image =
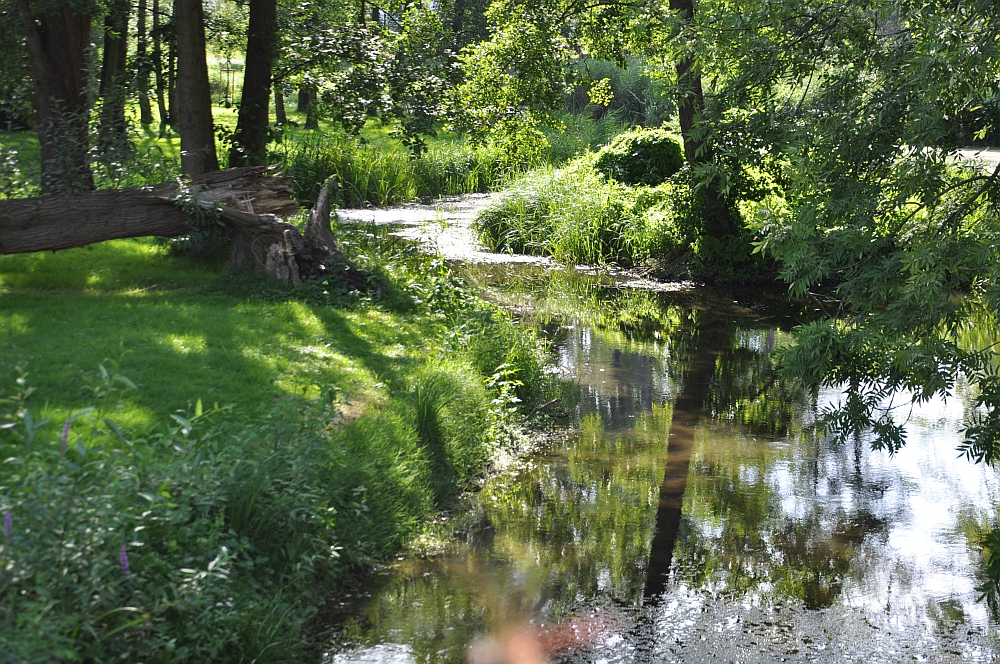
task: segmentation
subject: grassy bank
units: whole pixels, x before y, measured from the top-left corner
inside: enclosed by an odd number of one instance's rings
[[[496,450],[507,444],[510,410],[536,402],[546,391],[541,346],[502,312],[476,298],[438,261],[370,242],[362,233],[347,242],[363,264],[385,276],[390,289],[380,301],[340,293],[320,283],[295,291],[253,278],[228,276],[222,265],[173,256],[163,246],[147,241],[116,241],[81,250],[0,258],[0,444],[5,462],[0,469],[0,509],[6,522],[0,541],[0,601],[6,610],[0,648],[24,663],[57,658],[69,661],[302,661],[308,658],[309,619],[346,574],[390,555],[421,531],[424,522],[482,476]]]
[[[592,265],[612,263],[627,267],[644,266],[666,279],[691,278],[727,283],[772,280],[774,276],[769,264],[751,251],[752,229],[745,223],[738,234],[719,239],[704,231],[703,211],[694,195],[686,168],[653,184],[627,184],[612,178],[598,168],[600,153],[589,152],[560,167],[545,165],[518,176],[474,221],[480,241],[493,251],[547,255],[563,263]]]

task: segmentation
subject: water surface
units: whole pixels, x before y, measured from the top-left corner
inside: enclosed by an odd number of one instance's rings
[[[528,633],[556,662],[993,661],[1000,650],[995,617],[974,589],[981,583],[978,532],[995,521],[1000,485],[996,473],[956,457],[965,402],[960,394],[915,410],[909,419],[909,443],[896,457],[870,450],[866,436],[842,445],[813,435],[809,427],[819,407],[840,397],[833,389],[812,400],[777,382],[767,357],[803,313],[759,294],[728,296],[690,288],[661,292],[623,287],[621,281],[580,270],[493,264],[468,268],[469,278],[551,337],[558,370],[579,387],[577,400],[560,406],[572,432],[510,473],[491,479],[471,501],[468,515],[455,520],[457,544],[437,556],[405,560],[379,574],[367,598],[345,615],[329,648],[328,663],[490,661],[495,644]]]

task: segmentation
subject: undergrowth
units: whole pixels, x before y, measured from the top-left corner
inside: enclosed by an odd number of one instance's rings
[[[705,233],[698,197],[692,195],[688,169],[681,169],[654,186],[639,184],[631,186],[607,177],[595,164],[607,151],[580,156],[562,168],[543,166],[520,176],[475,218],[474,225],[481,241],[493,251],[548,255],[563,263],[605,264],[612,263],[627,267],[642,265],[656,271],[662,278],[695,278],[716,282],[752,282],[774,278],[770,266],[759,254],[752,254],[752,231],[744,225],[736,236],[716,238]]]
[[[119,241],[106,249],[65,251],[68,263],[95,269],[93,274],[58,275],[30,256],[0,258],[0,345],[6,350],[0,361],[0,511],[5,523],[0,539],[0,606],[4,607],[0,649],[15,661],[284,662],[309,660],[310,621],[345,576],[394,554],[461,491],[475,488],[496,452],[513,444],[513,423],[554,389],[555,381],[544,372],[545,350],[534,333],[518,326],[507,313],[481,300],[441,261],[380,238],[374,228],[345,236],[345,250],[359,263],[380,272],[390,285],[383,297],[345,295],[316,284],[307,289],[277,289],[251,277],[221,276],[221,266],[199,265],[138,241]],[[134,318],[143,321],[143,352],[128,352],[137,340],[109,333]],[[97,370],[64,372],[55,347],[64,347],[78,364],[95,363]],[[177,324],[204,330],[222,323],[228,337],[185,335]],[[247,327],[219,316],[242,308],[250,314]],[[243,359],[218,363],[223,346]],[[165,291],[135,289],[155,278]],[[218,381],[219,391],[205,393],[207,379]],[[177,389],[192,390],[182,403]],[[81,336],[66,336],[69,323]],[[290,361],[303,352],[305,363]]]

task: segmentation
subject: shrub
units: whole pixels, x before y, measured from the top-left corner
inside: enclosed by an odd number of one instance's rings
[[[598,171],[619,182],[632,185],[644,184],[654,186],[662,183],[679,171],[684,164],[684,157],[679,143],[671,133],[662,129],[638,129],[618,136],[607,146],[598,152],[595,164]]]

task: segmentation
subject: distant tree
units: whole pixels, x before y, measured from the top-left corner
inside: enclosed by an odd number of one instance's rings
[[[135,68],[135,85],[140,111],[140,123],[145,126],[151,124],[153,120],[149,96],[149,84],[152,67],[148,50],[148,41],[149,37],[147,20],[148,14],[148,0],[139,0],[137,8]]]
[[[561,107],[571,79],[570,59],[572,55],[571,45],[564,35],[564,18],[550,6],[541,4],[525,5],[515,0],[498,0],[492,4],[486,15],[492,30],[490,39],[467,48],[459,58],[466,78],[453,91],[455,109],[453,122],[456,128],[468,132],[475,138],[506,142],[510,147],[528,154],[540,151],[546,143],[536,127],[553,124],[552,111]]]
[[[168,53],[172,53],[172,45],[174,41],[172,18],[169,22],[164,20],[160,5],[160,0],[152,0],[152,26],[151,36],[153,43],[153,48],[151,56],[151,66],[154,77],[155,91],[160,122],[160,136],[164,135],[167,127],[172,121],[168,101],[173,101],[168,92],[171,88],[171,78],[167,70],[169,65],[165,66],[164,57],[164,45],[168,44]],[[170,55],[168,62],[174,60]]]
[[[440,14],[424,3],[416,2],[405,9],[400,22],[400,31],[392,41],[387,54],[391,59],[387,73],[387,84],[391,102],[386,110],[386,115],[399,121],[404,144],[418,155],[426,151],[426,143],[423,137],[435,135],[435,126],[443,118],[447,91],[455,81],[458,70],[454,55],[450,48],[451,34],[442,22]]]
[[[451,39],[451,50],[456,53],[465,47],[487,39],[489,35],[486,14],[490,4],[489,0],[446,0],[436,4],[442,25],[449,32]]]
[[[175,120],[180,134],[182,151],[181,160],[182,172],[190,176],[200,175],[219,168],[216,150],[211,95],[207,64],[204,14],[202,0],[174,0],[174,21],[176,32],[177,54],[177,112]]]
[[[127,0],[115,0],[109,4],[105,15],[102,63],[100,79],[101,113],[100,137],[105,146],[112,142],[121,140],[127,133],[125,114],[129,17],[132,3]]]
[[[2,3],[0,7],[0,130],[29,127],[32,123],[34,112],[32,100],[32,88],[30,74],[30,59],[27,47],[24,30],[19,18],[17,8],[11,3]]]
[[[98,9],[87,0],[53,3],[42,0],[15,0],[28,47],[36,117],[35,125],[39,140],[42,176],[42,188],[45,193],[77,192],[95,188],[88,160],[89,99],[88,94],[90,32],[93,18]]]
[[[272,69],[277,53],[277,0],[249,0],[250,11],[243,87],[237,126],[232,139],[233,143],[229,158],[231,166],[254,165],[264,165],[267,159],[266,148],[269,137],[269,113],[272,84]]]

